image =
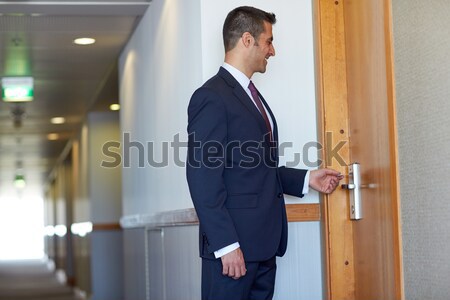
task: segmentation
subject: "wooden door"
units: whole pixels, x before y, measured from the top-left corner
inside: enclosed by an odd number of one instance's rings
[[[323,157],[326,164],[348,175],[348,170],[345,165],[354,162],[361,164],[363,219],[355,221],[350,220],[349,207],[349,198],[351,191],[341,189],[324,199],[323,204],[325,251],[328,299],[381,300],[404,299],[401,248],[400,208],[396,133],[391,14],[391,4],[389,0],[342,0],[338,1],[318,0],[315,5],[316,19],[318,82],[319,105],[321,109],[322,125],[324,149]],[[345,146],[339,150],[339,155],[327,153],[340,142],[345,142]]]

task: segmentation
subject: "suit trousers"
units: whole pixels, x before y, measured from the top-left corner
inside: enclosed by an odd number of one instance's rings
[[[221,259],[202,259],[202,300],[271,300],[273,296],[276,272],[276,258],[274,257],[266,261],[258,262],[246,262],[246,275],[236,280],[227,276],[222,274],[223,269]]]

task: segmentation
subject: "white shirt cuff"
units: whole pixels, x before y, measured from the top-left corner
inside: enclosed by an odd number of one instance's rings
[[[218,258],[219,258],[239,248],[240,246],[239,242],[236,242],[232,244],[218,250],[214,252],[215,257]]]
[[[310,170],[308,170],[305,176],[304,180],[304,184],[302,192],[302,194],[307,194],[309,191],[309,184]]]

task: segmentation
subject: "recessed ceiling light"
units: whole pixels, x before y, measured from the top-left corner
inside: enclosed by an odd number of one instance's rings
[[[65,118],[63,117],[53,117],[55,118],[51,118],[50,122],[53,124],[61,124],[65,123]]]
[[[89,45],[95,43],[96,40],[92,38],[82,37],[84,38],[78,38],[74,40],[74,43],[80,45]]]
[[[47,135],[47,139],[50,140],[57,140],[59,139],[59,135],[56,133],[51,133]]]
[[[111,104],[110,106],[110,110],[115,111],[120,110],[120,105],[118,104]]]

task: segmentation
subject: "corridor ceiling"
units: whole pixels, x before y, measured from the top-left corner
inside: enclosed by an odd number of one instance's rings
[[[86,113],[90,111],[107,110],[110,104],[118,103],[117,60],[120,53],[149,4],[149,1],[113,1],[53,1],[0,1],[0,77],[19,76],[32,76],[34,80],[34,101],[19,104],[0,102],[0,196],[14,191],[13,180],[18,168],[22,169],[27,182],[26,189],[42,187],[68,142],[79,129]],[[74,45],[73,40],[80,37],[91,37],[96,39],[96,43],[88,46]],[[54,117],[66,117],[66,124],[51,124],[50,119]],[[57,132],[59,140],[49,140],[46,135]]]

